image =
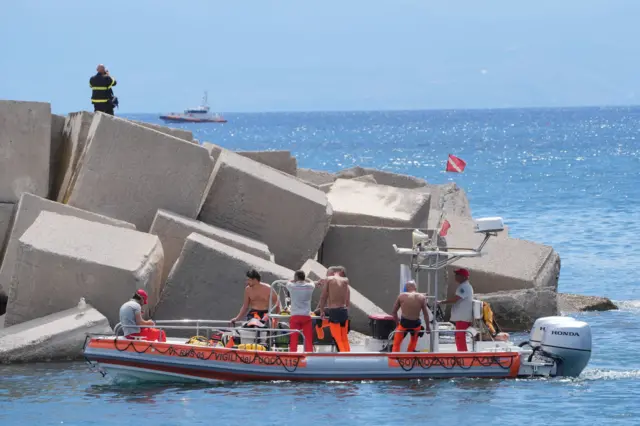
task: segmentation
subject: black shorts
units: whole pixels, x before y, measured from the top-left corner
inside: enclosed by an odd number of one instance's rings
[[[349,318],[348,316],[348,312],[347,308],[344,307],[340,308],[333,308],[325,309],[328,315],[330,323],[338,323],[342,326],[345,326]]]
[[[400,325],[406,329],[410,330],[413,329],[419,328],[421,325],[421,320],[419,319],[415,320],[411,320],[403,318],[401,318],[400,321]]]

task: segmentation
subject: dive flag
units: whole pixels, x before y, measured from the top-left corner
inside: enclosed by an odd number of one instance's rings
[[[451,226],[446,218],[442,225],[440,230],[439,235],[444,237],[445,235],[446,237],[447,233]]]
[[[449,154],[446,169],[447,172],[455,172],[459,173],[463,171],[466,165],[465,161],[453,155]]]

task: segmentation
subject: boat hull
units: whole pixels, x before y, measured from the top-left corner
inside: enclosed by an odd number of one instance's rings
[[[165,121],[170,122],[181,122],[204,123],[226,123],[228,120],[221,118],[213,118],[197,117],[175,116],[160,116],[159,118]]]
[[[134,341],[110,338],[92,338],[85,345],[84,354],[87,360],[98,365],[106,374],[125,377],[167,381],[183,380],[212,382],[219,381],[271,381],[276,380],[299,381],[327,381],[402,380],[440,378],[517,378],[520,367],[520,354],[516,352],[472,353],[389,353],[367,352],[333,353],[296,353],[240,350],[217,347],[204,347],[183,344]]]

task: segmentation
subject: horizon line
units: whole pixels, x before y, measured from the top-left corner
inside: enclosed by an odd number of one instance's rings
[[[484,111],[507,110],[540,110],[544,109],[555,110],[568,109],[572,110],[579,109],[601,109],[624,108],[639,108],[640,104],[605,104],[601,105],[577,105],[555,106],[517,106],[495,107],[473,107],[451,108],[408,108],[368,109],[347,109],[325,110],[320,109],[316,110],[279,110],[257,111],[219,111],[220,114],[231,114],[235,115],[248,114],[281,114],[285,113],[289,114],[322,113],[364,113],[387,112],[409,112],[450,111],[454,112],[459,111]],[[123,112],[122,115],[151,114],[164,114],[161,112]]]

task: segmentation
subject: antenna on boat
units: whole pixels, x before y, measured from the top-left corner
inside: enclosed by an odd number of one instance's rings
[[[430,271],[427,280],[427,286],[429,291],[432,271],[434,276],[433,296],[434,300],[430,339],[430,350],[434,353],[438,339],[437,329],[438,291],[438,276],[437,271],[451,264],[464,257],[478,257],[482,256],[482,250],[491,236],[495,236],[504,229],[504,223],[502,217],[489,217],[474,220],[474,233],[485,233],[484,239],[477,248],[439,247],[437,243],[438,237],[438,229],[434,230],[432,236],[417,229],[412,232],[412,248],[399,248],[394,244],[392,245],[397,255],[411,255],[410,268],[415,274],[415,282],[419,284],[419,272],[423,270]]]

